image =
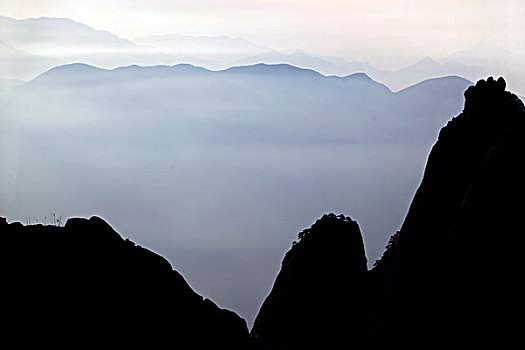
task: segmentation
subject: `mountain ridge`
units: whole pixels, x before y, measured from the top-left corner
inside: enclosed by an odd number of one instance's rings
[[[40,74],[29,82],[47,77],[56,73],[70,71],[75,74],[75,68],[87,69],[100,72],[117,72],[129,70],[141,70],[146,71],[163,70],[164,72],[175,73],[180,69],[184,69],[189,72],[193,71],[207,73],[254,73],[263,74],[268,73],[272,74],[295,73],[334,79],[357,79],[369,81],[382,86],[396,94],[404,92],[416,86],[422,86],[430,82],[436,82],[445,79],[456,79],[468,83],[473,83],[467,79],[460,76],[454,75],[425,79],[401,90],[397,91],[392,91],[387,85],[375,80],[365,72],[358,72],[343,76],[325,75],[313,69],[303,68],[284,63],[278,64],[257,63],[257,64],[237,66],[216,70],[212,70],[201,66],[185,63],[181,63],[173,65],[139,65],[135,64],[126,66],[121,66],[109,69],[100,67],[85,63],[71,63],[54,67]]]
[[[110,68],[133,64],[150,65],[172,65],[176,63],[186,63],[203,66],[212,70],[221,70],[234,66],[259,63],[276,64],[284,63],[317,71],[324,75],[332,75],[343,76],[358,72],[364,72],[376,81],[386,84],[392,91],[398,91],[426,79],[451,75],[458,75],[473,81],[495,73],[505,76],[511,89],[523,95],[522,84],[524,77],[520,64],[523,54],[512,52],[487,43],[480,43],[436,60],[428,56],[397,70],[379,69],[367,63],[352,61],[340,57],[312,54],[300,49],[277,51],[262,45],[252,43],[242,38],[234,38],[226,36],[192,36],[177,34],[156,35],[139,38],[134,41],[122,38],[105,30],[96,30],[88,25],[68,18],[48,17],[21,19],[2,17],[2,23],[8,30],[0,30],[0,39],[17,49],[21,49],[36,55],[47,56],[67,62],[82,62]],[[22,77],[18,72],[13,78],[28,80],[27,76]],[[40,33],[35,41],[35,32]]]

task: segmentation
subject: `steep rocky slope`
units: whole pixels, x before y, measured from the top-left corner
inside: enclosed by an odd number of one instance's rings
[[[518,279],[523,273],[523,264],[520,257],[523,240],[519,220],[524,207],[520,198],[524,188],[523,184],[524,174],[522,165],[525,154],[523,139],[525,112],[523,104],[515,95],[505,90],[505,80],[488,78],[465,91],[465,106],[463,112],[447,124],[441,131],[437,142],[431,151],[423,179],[399,233],[389,251],[371,272],[372,292],[369,319],[374,332],[372,345],[378,348],[474,348],[490,344],[498,347],[518,335],[509,333],[514,322],[512,309],[522,304],[516,294]]]

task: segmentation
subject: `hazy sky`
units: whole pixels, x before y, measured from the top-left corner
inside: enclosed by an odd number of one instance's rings
[[[375,0],[367,1],[345,0],[194,0],[190,1],[168,0],[3,0],[0,4],[0,14],[16,18],[41,17],[67,17],[99,29],[104,29],[122,37],[130,39],[145,35],[175,33],[194,35],[219,35],[238,36],[279,49],[286,48],[298,48],[325,55],[339,55],[349,59],[366,61],[408,63],[427,55],[438,58],[473,45],[481,41],[486,41],[516,51],[525,51],[525,0],[455,0],[451,1],[421,0]]]

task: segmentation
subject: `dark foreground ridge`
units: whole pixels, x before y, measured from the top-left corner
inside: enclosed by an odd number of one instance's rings
[[[16,340],[16,345],[68,345],[75,348],[83,344],[133,346],[144,340],[150,348],[160,344],[185,349],[438,349],[512,348],[521,343],[521,323],[523,264],[523,225],[520,217],[524,210],[524,105],[516,96],[506,91],[503,79],[489,79],[467,89],[464,111],[444,127],[429,156],[423,179],[400,230],[393,235],[382,258],[368,272],[361,233],[356,222],[345,216],[325,215],[309,229],[302,232],[285,257],[274,287],[262,306],[249,338],[245,321],[232,312],[218,308],[214,303],[197,295],[165,259],[120,237],[102,218],[69,219],[64,227],[36,225],[30,226],[0,220],[3,341]]]
[[[248,330],[245,321],[233,312],[221,309],[209,300],[203,298],[194,292],[179,273],[173,270],[166,259],[123,238],[99,217],[88,219],[70,218],[64,227],[39,225],[25,226],[19,223],[7,224],[4,218],[0,218],[0,228],[2,245],[1,264],[2,288],[2,333],[4,340],[11,339],[18,345],[50,345],[77,348],[87,344],[105,347],[102,345],[133,346],[145,343],[149,346],[165,344],[173,348],[190,349],[209,349],[213,348],[244,349],[248,346]]]
[[[516,315],[524,297],[518,292],[524,271],[522,255],[524,230],[520,218],[525,208],[523,202],[524,178],[524,131],[525,112],[523,104],[515,95],[506,91],[504,79],[480,81],[465,92],[466,101],[463,112],[442,129],[429,157],[424,176],[400,231],[393,235],[382,258],[371,271],[366,272],[363,245],[357,224],[348,218],[323,216],[287,254],[273,288],[260,310],[251,333],[251,339],[257,349],[454,349],[499,348],[522,343]]]

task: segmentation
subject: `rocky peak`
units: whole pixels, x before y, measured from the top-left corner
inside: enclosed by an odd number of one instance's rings
[[[367,270],[364,248],[358,224],[349,218],[342,215],[327,214],[299,234],[299,241],[294,244],[283,260],[282,267],[271,292],[265,301],[256,319],[251,334],[252,341],[259,349],[315,349],[359,343],[362,339],[354,337],[351,342],[346,337],[346,328],[359,329],[364,327],[362,310],[358,305],[362,295],[363,280]]]

